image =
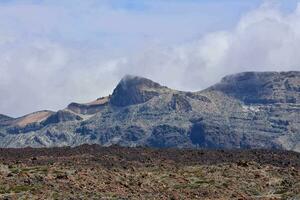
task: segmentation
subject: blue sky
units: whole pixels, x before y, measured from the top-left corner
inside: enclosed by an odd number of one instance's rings
[[[159,0],[89,0],[85,1],[79,0],[63,0],[59,1],[47,0],[44,1],[40,0],[1,0],[2,7],[9,9],[8,14],[3,15],[6,24],[6,28],[19,33],[24,37],[45,37],[57,40],[62,40],[68,42],[81,42],[109,46],[134,44],[139,45],[148,40],[159,40],[160,42],[177,43],[193,39],[208,32],[222,29],[230,27],[234,25],[242,14],[260,5],[261,1],[257,0],[246,1],[228,0],[167,0],[163,1]],[[294,6],[290,3],[285,6]],[[47,23],[49,27],[45,27]]]
[[[262,4],[263,0],[253,0],[249,1],[241,0],[84,0],[62,0],[58,1],[48,0],[0,0],[0,6],[4,9],[0,23],[4,29],[11,33],[18,34],[20,39],[40,38],[46,38],[63,42],[77,44],[92,45],[112,48],[113,45],[118,51],[120,47],[127,47],[135,48],[153,41],[170,44],[185,42],[199,37],[209,32],[228,29],[234,26],[243,14],[252,9],[256,8]],[[287,12],[293,9],[297,5],[297,0],[290,0],[280,3],[283,11]]]
[[[63,108],[71,101],[85,102],[110,93],[121,78],[126,74],[145,76],[173,88],[185,90],[200,90],[216,82],[225,75],[242,71],[263,70],[299,70],[300,61],[297,54],[300,38],[300,7],[297,0],[162,0],[0,0],[0,94],[0,113],[16,116],[42,109],[58,110]]]

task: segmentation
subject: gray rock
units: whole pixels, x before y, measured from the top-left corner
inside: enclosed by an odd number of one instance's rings
[[[46,120],[41,123],[45,126],[46,126],[50,124],[55,124],[70,121],[78,121],[83,119],[79,116],[71,112],[65,110],[61,110],[49,116]]]
[[[114,90],[110,101],[112,105],[119,106],[127,106],[146,102],[147,101],[154,97],[159,95],[158,89],[162,88],[164,88],[157,83],[145,78],[129,76],[125,76],[120,82]]]
[[[300,72],[246,72],[224,77],[221,82],[205,90],[197,92],[186,92],[173,90],[145,78],[128,76],[121,80],[111,96],[98,99],[94,103],[84,104],[71,103],[66,109],[49,115],[46,119],[19,127],[9,122],[18,120],[0,116],[0,147],[19,147],[30,146],[34,147],[75,146],[87,143],[92,144],[100,144],[106,146],[116,144],[124,146],[149,146],[162,148],[167,147],[192,148],[270,148],[300,151]]]
[[[13,118],[5,115],[0,114],[0,125],[2,125],[2,126],[10,124],[12,122]]]

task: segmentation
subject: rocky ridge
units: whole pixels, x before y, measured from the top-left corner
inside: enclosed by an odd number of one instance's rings
[[[122,79],[110,96],[100,98],[88,104],[72,103],[66,108],[57,112],[47,112],[45,119],[40,117],[31,117],[23,127],[16,122],[21,120],[0,115],[0,147],[21,147],[30,146],[34,147],[75,146],[87,143],[108,146],[115,144],[126,146],[174,147],[185,148],[270,148],[300,151],[300,72],[292,71],[290,72],[246,72],[224,77],[219,83],[199,92],[188,92],[173,90],[145,78],[132,76],[127,76]]]

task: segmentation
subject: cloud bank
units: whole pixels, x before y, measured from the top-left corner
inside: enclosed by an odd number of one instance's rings
[[[213,30],[205,33],[200,27],[204,20],[197,13],[202,7],[192,1],[183,8],[192,12],[188,15],[182,14],[182,4],[173,3],[173,12],[166,14],[165,4],[158,4],[128,5],[124,11],[124,5],[106,3],[96,6],[97,1],[90,1],[73,9],[72,4],[68,5],[68,9],[63,9],[64,5],[53,5],[52,1],[41,4],[23,3],[0,5],[0,85],[0,113],[16,116],[42,109],[50,109],[55,110],[63,108],[72,101],[86,102],[110,93],[122,76],[126,74],[133,74],[147,77],[173,88],[185,90],[201,90],[218,81],[222,76],[243,71],[277,71],[300,70],[300,58],[297,54],[300,50],[300,4],[291,12],[285,12],[278,4],[270,3],[265,3],[238,16],[224,27],[216,22],[216,27],[210,29],[208,21],[205,30]]]
[[[224,75],[245,71],[277,71],[300,70],[300,57],[297,55],[300,49],[300,3],[292,13],[286,14],[282,12],[277,4],[264,3],[258,8],[249,12],[242,16],[234,28],[230,30],[226,30],[209,33],[199,39],[186,44],[164,48],[154,47],[146,50],[129,61],[123,72],[132,70],[134,73],[142,75],[146,74],[152,78],[159,80],[176,88],[196,90],[206,87],[216,82]]]

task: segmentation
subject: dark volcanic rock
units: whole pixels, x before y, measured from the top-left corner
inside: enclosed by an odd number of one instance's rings
[[[248,104],[255,103],[255,104],[284,103],[300,103],[300,72],[266,72],[262,73],[254,72],[246,72],[242,73],[228,76],[222,79],[221,83],[220,83],[210,88],[213,90],[218,90],[241,100]]]
[[[82,119],[81,117],[68,111],[60,110],[62,111],[58,111],[58,112],[53,114],[46,119],[42,124],[45,125],[60,123],[61,122],[74,121],[78,120],[77,121]]]
[[[127,128],[122,136],[122,141],[126,141],[135,142],[144,138],[146,133],[145,130],[144,131],[141,127],[135,126],[131,126]]]
[[[0,122],[7,121],[12,119],[14,119],[10,117],[5,115],[0,114]]]
[[[192,111],[192,107],[188,101],[185,96],[177,94],[174,94],[172,97],[172,99],[170,103],[171,108],[177,111],[188,112],[188,111]]]
[[[180,128],[167,125],[161,125],[156,127],[155,127],[152,132],[151,137],[148,138],[147,145],[153,147],[165,148],[168,147],[177,147],[177,146],[181,145],[181,143],[187,142],[188,139],[185,134],[185,130]]]
[[[11,134],[27,133],[28,132],[40,130],[43,126],[42,124],[38,123],[32,123],[30,124],[29,124],[24,127],[12,126],[14,127],[9,127],[7,130],[8,133]]]
[[[209,150],[173,149],[133,148],[126,148],[115,145],[106,148],[99,145],[83,145],[73,148],[68,147],[56,148],[44,148],[0,149],[0,183],[1,199],[121,199],[164,199],[178,199],[183,200],[198,199],[299,199],[300,189],[300,154],[295,152],[272,150]]]
[[[143,103],[149,100],[155,96],[158,96],[159,94],[156,90],[163,87],[159,85],[159,84],[145,78],[131,76],[127,76],[122,79],[113,92],[112,96],[110,101],[112,105],[119,106],[126,106],[136,104]]]
[[[5,137],[6,135],[5,134],[0,132],[0,137]]]
[[[11,120],[15,119],[8,116],[0,114],[0,125],[6,125],[11,124],[9,123],[13,121]]]

